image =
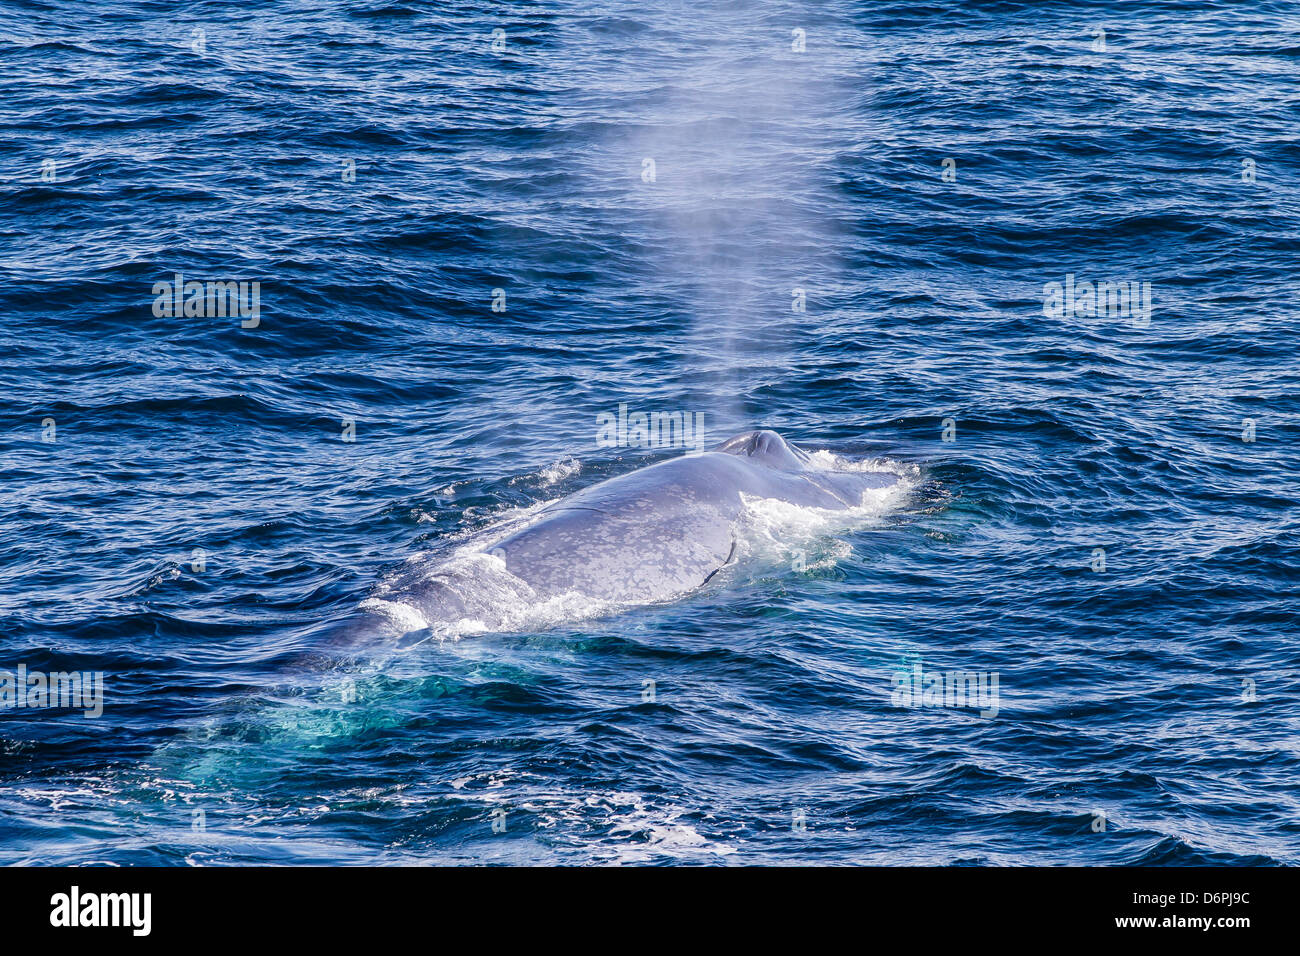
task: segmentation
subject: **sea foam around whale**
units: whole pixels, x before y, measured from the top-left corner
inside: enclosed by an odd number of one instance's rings
[[[574,591],[540,601],[531,586],[507,570],[505,561],[491,552],[496,543],[525,526],[541,511],[559,498],[508,511],[487,528],[467,533],[450,546],[418,554],[383,579],[359,607],[382,617],[391,625],[391,635],[414,635],[414,639],[456,639],[473,634],[545,629],[617,613],[637,604],[602,600]],[[858,507],[834,510],[798,505],[781,500],[742,495],[743,509],[733,528],[737,544],[735,557],[706,587],[724,587],[783,570],[792,573],[828,568],[851,553],[848,545],[834,536],[867,526],[898,507],[920,479],[920,468],[885,458],[854,460],[823,450],[810,453],[809,469],[845,472],[879,472],[893,475],[899,480],[884,488],[866,490]],[[562,460],[567,473],[577,473],[582,465],[573,458]],[[556,465],[543,470],[542,479],[552,479]],[[692,591],[683,591],[668,600],[681,600]],[[459,609],[448,616],[447,608]]]

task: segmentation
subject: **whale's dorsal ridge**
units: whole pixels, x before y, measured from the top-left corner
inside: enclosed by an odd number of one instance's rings
[[[776,432],[771,430],[761,429],[739,434],[718,446],[717,451],[749,458],[772,467],[793,470],[801,469],[807,458],[806,454],[791,445]]]

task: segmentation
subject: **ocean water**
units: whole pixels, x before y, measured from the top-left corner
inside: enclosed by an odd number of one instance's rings
[[[1088,3],[612,2],[197,2],[6,0],[0,6],[1,679],[14,674],[0,722],[0,860],[11,863],[1290,864],[1300,862],[1298,334],[1300,330],[1300,16],[1289,2]],[[577,489],[681,451],[598,444],[598,419],[620,407],[702,417],[710,443],[754,427],[901,475],[900,492],[843,526],[773,507],[757,514],[744,570],[669,603],[520,615],[517,626],[334,649],[320,636],[408,569]],[[19,670],[102,674],[103,709],[16,707]],[[179,273],[187,280],[258,282],[243,315],[171,314],[154,289]],[[977,702],[923,692],[950,674],[975,675]]]

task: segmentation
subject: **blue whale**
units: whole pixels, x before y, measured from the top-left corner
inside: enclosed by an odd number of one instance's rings
[[[771,430],[742,433],[706,452],[669,459],[593,485],[540,509],[503,537],[477,550],[473,560],[439,562],[417,561],[378,587],[361,608],[386,620],[386,630],[399,633],[471,622],[476,630],[507,630],[522,611],[555,600],[633,605],[675,599],[705,584],[737,555],[737,525],[748,498],[772,499],[793,505],[835,511],[858,508],[868,492],[892,486],[899,478],[889,472],[839,471],[814,466],[809,456]]]

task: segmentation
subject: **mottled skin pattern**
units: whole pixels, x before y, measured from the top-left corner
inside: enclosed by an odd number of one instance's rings
[[[883,473],[831,472],[807,468],[807,456],[770,430],[740,434],[709,452],[670,459],[594,485],[540,511],[529,526],[496,543],[491,552],[504,559],[509,572],[527,582],[542,599],[571,591],[602,600],[635,603],[669,598],[700,586],[730,559],[734,550],[733,525],[743,508],[741,494],[800,505],[839,510],[860,505],[865,490],[893,484],[895,476]]]

